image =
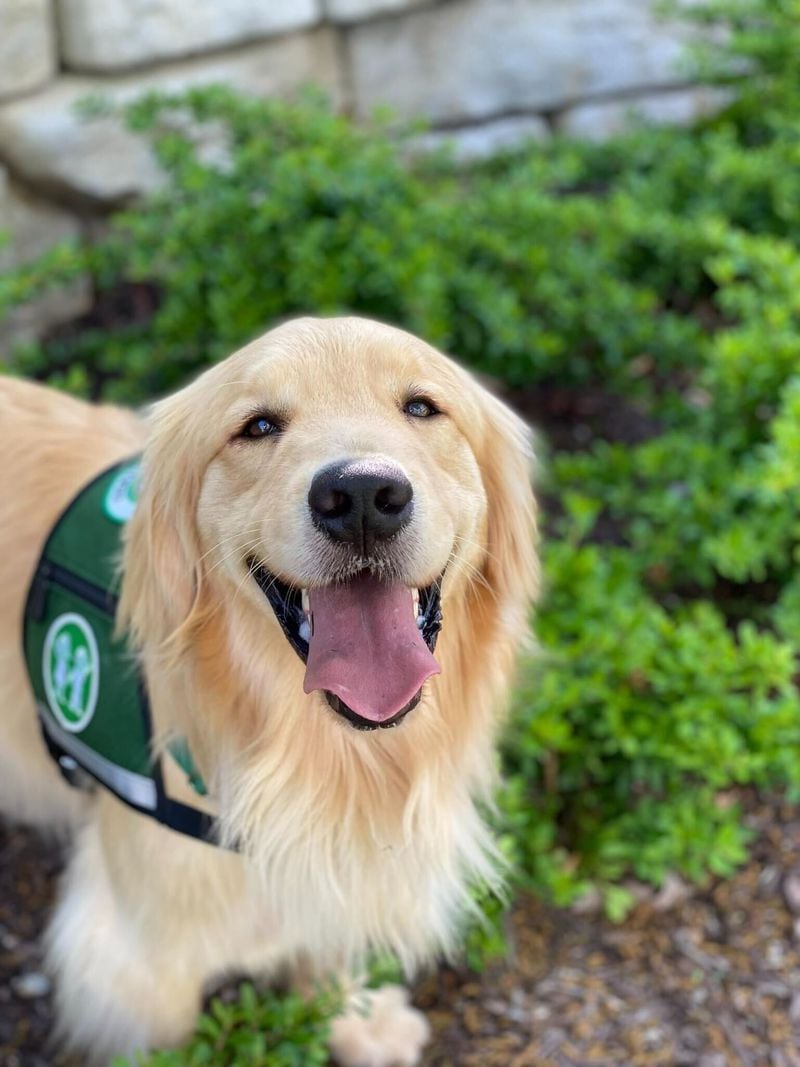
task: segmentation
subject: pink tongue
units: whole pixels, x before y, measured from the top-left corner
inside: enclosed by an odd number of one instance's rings
[[[414,697],[426,679],[441,671],[416,625],[411,590],[405,586],[385,584],[365,574],[345,583],[308,591],[313,624],[304,687],[306,694],[321,688],[336,695],[357,714],[376,723],[391,719]]]

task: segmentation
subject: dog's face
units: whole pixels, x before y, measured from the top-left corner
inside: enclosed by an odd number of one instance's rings
[[[191,523],[178,518],[172,536],[193,572],[194,585],[213,586],[214,594],[260,616],[265,628],[281,628],[285,640],[306,663],[305,691],[321,691],[332,708],[361,730],[396,725],[418,703],[426,679],[440,670],[433,655],[441,618],[441,597],[447,602],[485,570],[491,530],[500,520],[492,508],[514,508],[506,487],[503,499],[489,500],[493,480],[486,466],[507,461],[508,442],[495,425],[512,417],[449,359],[402,331],[355,319],[294,322],[278,328],[210,371],[159,409],[150,467],[156,489],[162,463],[170,464]],[[149,506],[163,511],[170,508],[163,488]],[[515,473],[525,468],[518,438]],[[525,500],[529,494],[524,481],[517,489]],[[165,536],[151,526],[150,539]]]
[[[218,558],[236,587],[247,572],[253,577],[242,586],[250,600],[257,600],[271,626],[278,619],[289,641],[307,663],[306,690],[323,690],[333,706],[361,728],[395,724],[418,699],[425,678],[439,670],[432,654],[438,627],[439,587],[449,564],[464,566],[473,555],[484,525],[486,500],[476,459],[460,426],[462,396],[447,367],[420,344],[400,343],[391,331],[374,329],[357,336],[354,345],[332,343],[326,331],[307,330],[302,345],[281,346],[279,336],[230,368],[238,384],[216,416],[225,442],[206,468],[196,513],[202,551]]]

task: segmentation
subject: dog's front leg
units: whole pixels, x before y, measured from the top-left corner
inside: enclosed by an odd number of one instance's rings
[[[342,972],[335,985],[344,1007],[331,1023],[330,1051],[338,1067],[414,1067],[421,1062],[421,1054],[430,1037],[430,1027],[423,1013],[410,1005],[408,991],[399,985],[389,984],[369,990],[363,982],[356,980]],[[288,975],[290,986],[310,998],[320,992],[320,980],[310,960],[295,960]]]
[[[181,939],[165,936],[163,923],[154,911],[160,902],[163,911],[169,904],[148,899],[143,890],[135,908],[120,900],[114,891],[108,869],[110,858],[102,848],[98,823],[89,823],[79,836],[61,885],[59,899],[47,934],[48,964],[54,975],[58,1042],[82,1054],[84,1064],[108,1064],[113,1055],[129,1055],[153,1047],[174,1046],[191,1034],[200,1007],[203,977],[186,957]],[[147,872],[143,865],[143,883]]]
[[[348,994],[345,1011],[332,1022],[330,1050],[339,1067],[414,1067],[421,1062],[422,1051],[430,1037],[430,1027],[423,1013],[410,1005],[407,989],[396,985],[387,985],[374,989],[359,989]]]

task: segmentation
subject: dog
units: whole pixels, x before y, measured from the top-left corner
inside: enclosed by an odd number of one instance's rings
[[[274,328],[153,407],[146,418],[114,407],[92,405],[31,382],[0,378],[0,437],[4,459],[0,564],[0,807],[6,816],[70,834],[69,859],[46,938],[61,1039],[88,1062],[181,1043],[191,1034],[206,982],[224,973],[286,974],[303,988],[337,977],[353,994],[332,1026],[331,1052],[342,1067],[408,1067],[419,1062],[428,1026],[398,986],[362,993],[356,983],[370,951],[392,950],[408,972],[456,949],[473,880],[498,884],[498,859],[479,810],[490,797],[495,774],[494,745],[537,586],[536,529],[529,432],[522,421],[454,361],[402,330],[354,317],[294,320]],[[122,802],[108,789],[80,790],[65,784],[43,741],[20,643],[21,620],[42,546],[64,508],[99,472],[143,452],[138,502],[124,529],[117,625],[144,677],[154,723],[154,751],[163,751],[172,736],[185,738],[215,814],[216,844],[177,833]],[[86,663],[72,678],[80,689]]]

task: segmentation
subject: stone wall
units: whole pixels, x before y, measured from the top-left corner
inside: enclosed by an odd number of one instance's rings
[[[655,0],[0,0],[0,230],[11,232],[11,245],[0,251],[0,267],[25,261],[58,238],[89,232],[93,218],[156,184],[159,176],[145,148],[109,118],[85,123],[75,112],[76,101],[92,93],[122,102],[149,88],[173,89],[219,81],[256,95],[289,94],[308,82],[323,87],[337,107],[361,118],[383,103],[390,106],[400,121],[426,118],[432,129],[418,139],[420,150],[448,138],[464,159],[481,156],[527,137],[547,137],[556,129],[588,137],[604,137],[622,127],[633,110],[657,122],[690,122],[714,106],[714,96],[685,82],[680,63],[686,40],[686,28],[657,18]],[[79,285],[70,298],[32,310],[13,324],[14,335],[32,333],[44,323],[81,309],[89,296]]]

